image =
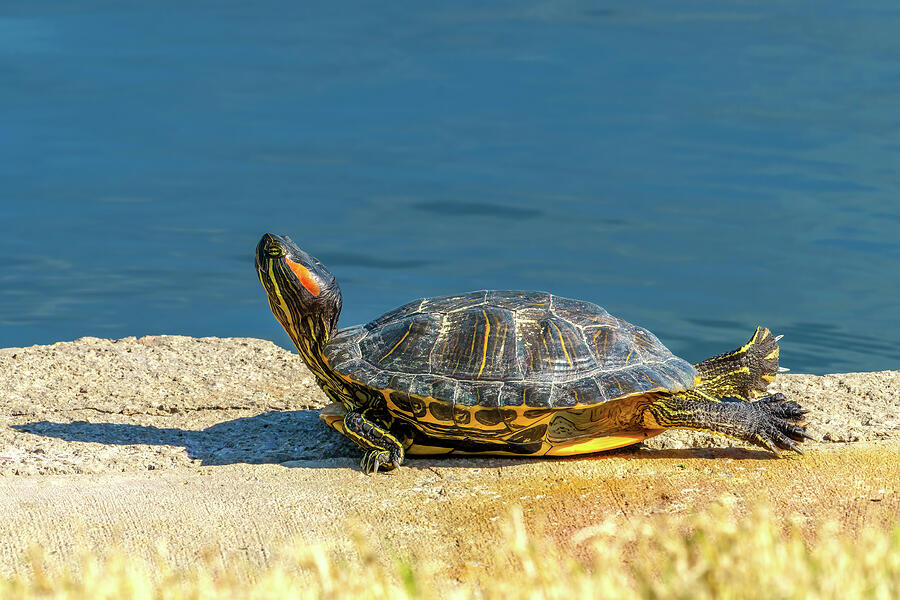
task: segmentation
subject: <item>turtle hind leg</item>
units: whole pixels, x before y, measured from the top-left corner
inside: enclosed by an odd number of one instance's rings
[[[778,337],[773,336],[767,328],[758,327],[748,342],[734,351],[718,355],[694,365],[701,377],[696,387],[710,394],[717,396],[729,396],[749,399],[763,395],[779,371],[778,361],[779,357]]]
[[[643,413],[643,425],[650,429],[680,428],[705,431],[724,435],[754,444],[780,455],[780,450],[792,450],[802,454],[799,444],[805,439],[815,439],[805,431],[805,417],[808,412],[795,402],[786,400],[784,394],[778,393],[750,402],[722,402],[714,400],[698,399],[696,395],[673,394],[660,396],[646,407]]]

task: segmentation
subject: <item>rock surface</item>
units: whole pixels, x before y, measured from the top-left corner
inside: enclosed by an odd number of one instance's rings
[[[835,517],[854,530],[866,522],[887,522],[900,512],[896,491],[900,473],[900,371],[830,375],[781,375],[773,387],[810,409],[810,428],[822,441],[805,445],[806,457],[780,461],[757,449],[737,448],[727,439],[691,432],[666,432],[635,449],[571,460],[499,459],[409,459],[404,469],[370,478],[359,472],[357,448],[319,423],[317,411],[328,402],[298,357],[263,340],[150,336],[117,340],[87,338],[45,346],[0,349],[0,512],[0,573],[19,569],[22,552],[35,542],[49,547],[58,562],[75,562],[79,545],[105,547],[114,541],[144,556],[157,540],[164,540],[175,558],[186,564],[200,552],[214,551],[226,558],[236,553],[264,563],[274,548],[294,538],[347,544],[346,522],[355,522],[378,533],[392,549],[427,552],[461,564],[477,563],[483,552],[489,553],[497,520],[513,502],[523,505],[534,523],[549,526],[563,538],[607,515],[631,516],[697,510],[725,494],[748,503],[761,497],[787,513],[800,513],[815,522]]]

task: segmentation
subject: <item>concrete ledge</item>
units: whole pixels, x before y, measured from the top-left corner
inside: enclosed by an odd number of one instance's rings
[[[328,403],[297,356],[263,340],[154,336],[116,340],[89,338],[46,346],[0,349],[0,515],[0,572],[17,571],[21,554],[34,542],[51,548],[53,560],[75,563],[79,547],[119,544],[138,554],[147,554],[157,540],[164,540],[175,558],[187,564],[201,552],[217,552],[226,560],[237,552],[263,564],[273,548],[295,538],[346,544],[348,522],[360,523],[394,549],[427,550],[454,563],[471,563],[490,551],[497,520],[513,502],[524,506],[530,523],[552,529],[562,538],[610,514],[624,518],[701,510],[724,493],[746,504],[764,498],[786,514],[803,514],[811,523],[835,518],[854,531],[864,522],[890,522],[900,511],[896,490],[900,467],[900,372],[781,376],[772,389],[782,391],[811,410],[808,420],[823,442],[806,444],[806,457],[778,460],[756,449],[735,447],[729,440],[701,434],[668,432],[633,450],[569,460],[499,459],[412,459],[398,472],[368,478],[357,470],[358,449],[319,423],[317,409]]]

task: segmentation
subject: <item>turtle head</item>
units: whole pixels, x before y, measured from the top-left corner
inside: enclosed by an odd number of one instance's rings
[[[265,233],[257,246],[255,264],[261,282],[267,293],[269,304],[275,316],[282,325],[302,354],[306,350],[314,354],[318,353],[312,348],[322,346],[336,330],[342,303],[340,288],[334,276],[316,259],[301,249],[288,237]]]

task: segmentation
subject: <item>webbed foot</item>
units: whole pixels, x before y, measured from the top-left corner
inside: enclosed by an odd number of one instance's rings
[[[776,393],[762,398],[747,405],[752,411],[748,417],[749,441],[769,450],[775,454],[781,456],[780,450],[791,450],[803,454],[798,442],[802,443],[806,439],[816,440],[807,431],[803,424],[808,410],[803,409],[798,403],[787,400],[783,393]]]

